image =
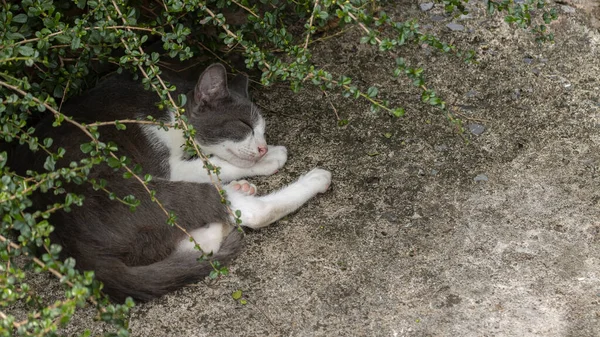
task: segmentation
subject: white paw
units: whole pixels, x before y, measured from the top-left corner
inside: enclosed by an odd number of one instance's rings
[[[262,159],[255,164],[252,168],[253,173],[256,175],[271,175],[277,172],[284,165],[287,160],[287,149],[283,146],[274,146],[268,145],[268,151]]]
[[[316,168],[299,178],[299,182],[308,186],[315,189],[319,193],[324,193],[329,187],[331,183],[332,174],[328,171],[323,169]]]
[[[228,185],[232,190],[236,191],[245,195],[251,196],[256,194],[257,193],[257,189],[255,185],[248,182],[249,181],[243,180],[239,180],[237,181],[233,181],[228,184]]]

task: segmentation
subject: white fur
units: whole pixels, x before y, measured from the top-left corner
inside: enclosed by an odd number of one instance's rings
[[[232,209],[241,211],[242,225],[252,228],[259,228],[264,227],[295,211],[306,202],[319,193],[325,193],[331,182],[331,172],[318,168],[312,170],[305,175],[300,177],[297,181],[278,191],[268,195],[259,197],[249,196],[234,189],[232,185],[225,186],[227,197],[231,204]]]
[[[219,250],[224,237],[228,235],[231,230],[231,226],[220,223],[211,223],[203,227],[194,230],[189,233],[200,247],[204,253],[211,253],[216,254]],[[181,241],[176,250],[180,252],[194,251],[195,247],[195,243],[187,239]]]
[[[268,151],[261,159],[258,153],[258,146],[267,146],[264,135],[265,129],[265,121],[261,118],[254,130],[253,134],[240,142],[226,141],[217,145],[205,146],[201,148],[204,154],[213,156],[210,160],[211,164],[220,168],[220,176],[223,182],[227,182],[249,176],[266,175],[273,174],[284,165],[287,160],[287,149],[282,146],[268,146]],[[182,130],[171,128],[167,130],[148,125],[143,127],[144,132],[151,144],[163,144],[169,149],[169,157],[170,181],[185,181],[203,183],[211,182],[210,178],[201,159],[183,160],[185,139]]]

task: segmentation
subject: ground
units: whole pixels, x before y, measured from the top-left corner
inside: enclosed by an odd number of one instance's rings
[[[509,27],[500,16],[489,17],[481,9],[464,18],[443,17],[440,5],[424,12],[416,1],[399,1],[385,8],[395,20],[417,17],[423,29],[462,47],[476,50],[480,64],[468,65],[453,56],[442,55],[423,46],[408,47],[396,55],[383,54],[358,42],[362,33],[358,27],[313,46],[315,64],[335,74],[351,76],[360,87],[378,86],[380,95],[408,112],[401,118],[370,112],[368,104],[309,87],[295,95],[284,85],[253,89],[254,98],[268,121],[268,142],[287,146],[290,155],[287,165],[274,176],[254,180],[262,194],[277,188],[317,166],[333,171],[332,189],[309,202],[302,209],[268,228],[247,233],[245,252],[230,265],[231,275],[214,284],[197,284],[134,308],[129,322],[133,336],[594,336],[600,336],[600,54],[599,7],[591,0],[571,0],[558,3],[560,19],[551,25],[556,43],[539,46],[528,32]],[[406,78],[391,76],[395,57],[401,55],[414,65],[423,65],[428,82],[463,118],[478,135],[468,130],[462,138],[437,109],[419,103],[419,93]],[[106,328],[76,316],[74,330],[86,325],[96,333]],[[248,304],[241,304],[231,296],[240,289]],[[445,26],[453,21],[464,26],[464,30],[454,31]],[[337,127],[336,113],[350,124]]]

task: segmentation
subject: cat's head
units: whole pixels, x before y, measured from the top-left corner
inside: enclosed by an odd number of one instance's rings
[[[265,122],[258,109],[250,100],[248,96],[248,80],[246,76],[239,75],[228,84],[225,67],[220,64],[213,64],[202,73],[193,91],[188,96],[188,102],[186,113],[188,120],[196,130],[196,138],[204,154],[211,154],[221,158],[238,167],[251,167],[267,153],[267,144],[265,138]]]

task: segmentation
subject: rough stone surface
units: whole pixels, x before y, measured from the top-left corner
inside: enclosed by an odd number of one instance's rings
[[[274,190],[316,166],[333,171],[332,190],[314,199],[296,213],[261,231],[248,231],[246,251],[230,267],[232,275],[215,284],[196,284],[135,308],[129,322],[133,336],[589,336],[600,336],[600,105],[600,33],[584,10],[562,17],[551,25],[557,43],[538,46],[527,32],[509,27],[500,16],[488,17],[477,11],[469,22],[476,30],[467,36],[449,31],[442,22],[433,22],[417,7],[404,2],[385,11],[398,21],[414,16],[433,24],[431,31],[446,41],[454,40],[459,47],[476,50],[480,64],[468,65],[453,57],[409,47],[402,52],[408,63],[424,65],[428,85],[449,103],[477,107],[463,118],[485,119],[486,133],[465,141],[436,109],[420,103],[419,91],[406,79],[397,80],[390,75],[395,59],[358,42],[362,33],[358,28],[314,46],[315,62],[334,74],[350,76],[365,89],[377,83],[381,96],[406,109],[406,116],[400,119],[369,111],[369,104],[308,88],[296,96],[284,85],[254,90],[255,101],[264,108],[270,142],[287,146],[291,157],[285,167],[274,176],[254,180],[262,192]],[[107,327],[91,322],[92,310],[80,312],[67,335],[88,327],[98,334]],[[60,288],[49,277],[40,279],[38,285],[48,297],[60,294]],[[545,60],[537,75],[522,60],[527,54]],[[231,293],[241,288],[247,305],[232,300]],[[338,128],[332,105],[349,124]],[[472,179],[482,172],[494,179],[482,184]],[[517,101],[513,96],[516,89],[521,93]]]
[[[485,174],[478,174],[474,179],[475,182],[488,181],[489,179],[487,175]]]
[[[453,31],[463,31],[465,27],[463,25],[455,23],[450,23],[446,25],[446,27]]]
[[[475,135],[481,135],[485,130],[485,126],[482,125],[477,123],[473,123],[468,125],[468,128],[471,133]]]
[[[426,3],[422,3],[419,5],[421,10],[424,11],[428,11],[433,8],[434,4],[433,2],[428,2]]]

